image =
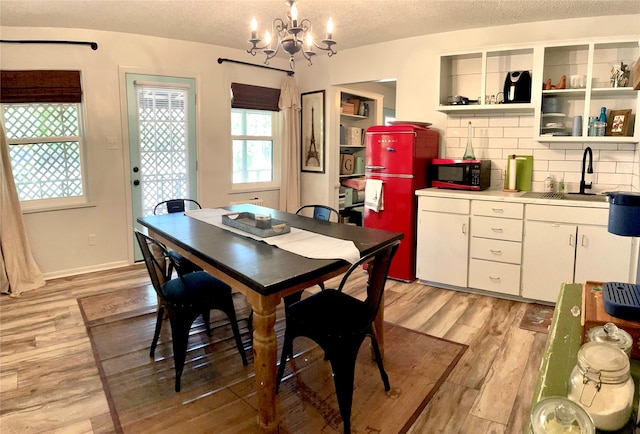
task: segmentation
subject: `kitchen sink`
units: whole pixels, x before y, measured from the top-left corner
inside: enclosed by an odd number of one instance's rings
[[[545,199],[568,200],[586,201],[597,202],[607,202],[608,198],[606,195],[600,194],[591,194],[569,193],[541,192],[534,192],[530,191],[525,193],[520,197],[527,198]]]

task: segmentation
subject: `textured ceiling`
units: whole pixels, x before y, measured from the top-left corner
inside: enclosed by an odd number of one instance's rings
[[[329,15],[334,19],[334,36],[338,50],[409,37],[464,29],[570,18],[640,13],[640,0],[374,0],[298,0],[299,18],[309,18],[315,26],[314,34],[322,35]],[[254,15],[259,23],[259,31],[261,35],[273,18],[286,18],[285,0],[210,0],[206,1],[184,0],[0,0],[0,26],[80,28],[140,34],[207,43],[239,49],[248,49],[249,23]],[[639,29],[628,29],[634,33]]]

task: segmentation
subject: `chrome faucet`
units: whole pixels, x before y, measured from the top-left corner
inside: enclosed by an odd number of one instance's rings
[[[593,174],[593,159],[592,150],[590,147],[586,147],[584,151],[583,157],[582,159],[581,178],[579,192],[579,194],[585,194],[585,189],[592,189],[592,183],[585,184],[585,171],[587,153],[589,158],[589,163],[587,168],[586,173]]]

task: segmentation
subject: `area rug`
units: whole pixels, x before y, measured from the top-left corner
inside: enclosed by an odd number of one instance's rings
[[[223,316],[212,315],[213,337],[206,337],[203,323],[197,321],[192,328],[187,359],[182,377],[182,390],[178,394],[173,391],[174,374],[169,321],[164,322],[154,359],[149,357],[149,348],[155,324],[155,296],[148,286],[78,299],[111,410],[115,431],[123,433],[257,433],[257,399],[255,395],[251,337],[245,320],[250,310],[240,293],[234,300],[239,316],[242,337],[249,360],[249,366],[243,366],[233,340],[231,329]],[[403,433],[407,431],[464,353],[466,346],[386,323],[385,328],[385,365],[392,388],[390,392],[385,391],[367,341],[362,345],[357,364],[351,421],[353,433]],[[324,360],[324,353],[310,340],[299,338],[294,342],[295,359],[289,362],[277,398],[281,421],[280,433],[342,433],[342,425],[329,362]],[[276,329],[280,345],[284,331],[284,316],[278,311]]]
[[[519,328],[540,333],[548,333],[549,326],[550,326],[554,311],[554,307],[532,303],[528,305],[519,325]]]

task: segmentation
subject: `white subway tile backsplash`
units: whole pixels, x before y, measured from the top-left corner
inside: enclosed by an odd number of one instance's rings
[[[519,119],[519,126],[522,127],[533,127],[533,122],[534,118],[531,116],[520,116]]]
[[[634,157],[634,153],[630,151],[614,151],[604,150],[600,152],[600,160],[605,161],[632,161]]]
[[[630,162],[620,162],[616,163],[616,166],[614,172],[617,173],[629,173],[633,174],[633,170],[634,164]]]
[[[541,160],[565,160],[565,150],[536,150],[533,152],[534,160],[540,159]]]
[[[602,173],[598,173],[598,183],[602,184],[606,184],[622,186],[627,186],[631,185],[632,178],[631,174],[618,174]]]
[[[585,181],[594,183],[593,191],[629,190],[640,191],[640,145],[636,144],[609,142],[539,142],[532,137],[534,116],[527,115],[493,114],[489,116],[485,115],[469,116],[449,116],[446,130],[442,136],[444,158],[461,158],[467,141],[467,124],[471,120],[473,129],[473,146],[477,158],[492,160],[492,188],[502,188],[508,155],[533,155],[532,189],[540,192],[543,188],[544,180],[549,173],[557,181],[564,179],[567,191],[578,191],[584,150],[587,146],[592,149],[594,174],[585,174]]]
[[[520,126],[519,123],[519,116],[505,116],[503,117],[491,117],[489,120],[489,127],[516,127]]]
[[[531,128],[529,127],[505,127],[503,133],[504,137],[509,137],[526,138],[531,137]]]

